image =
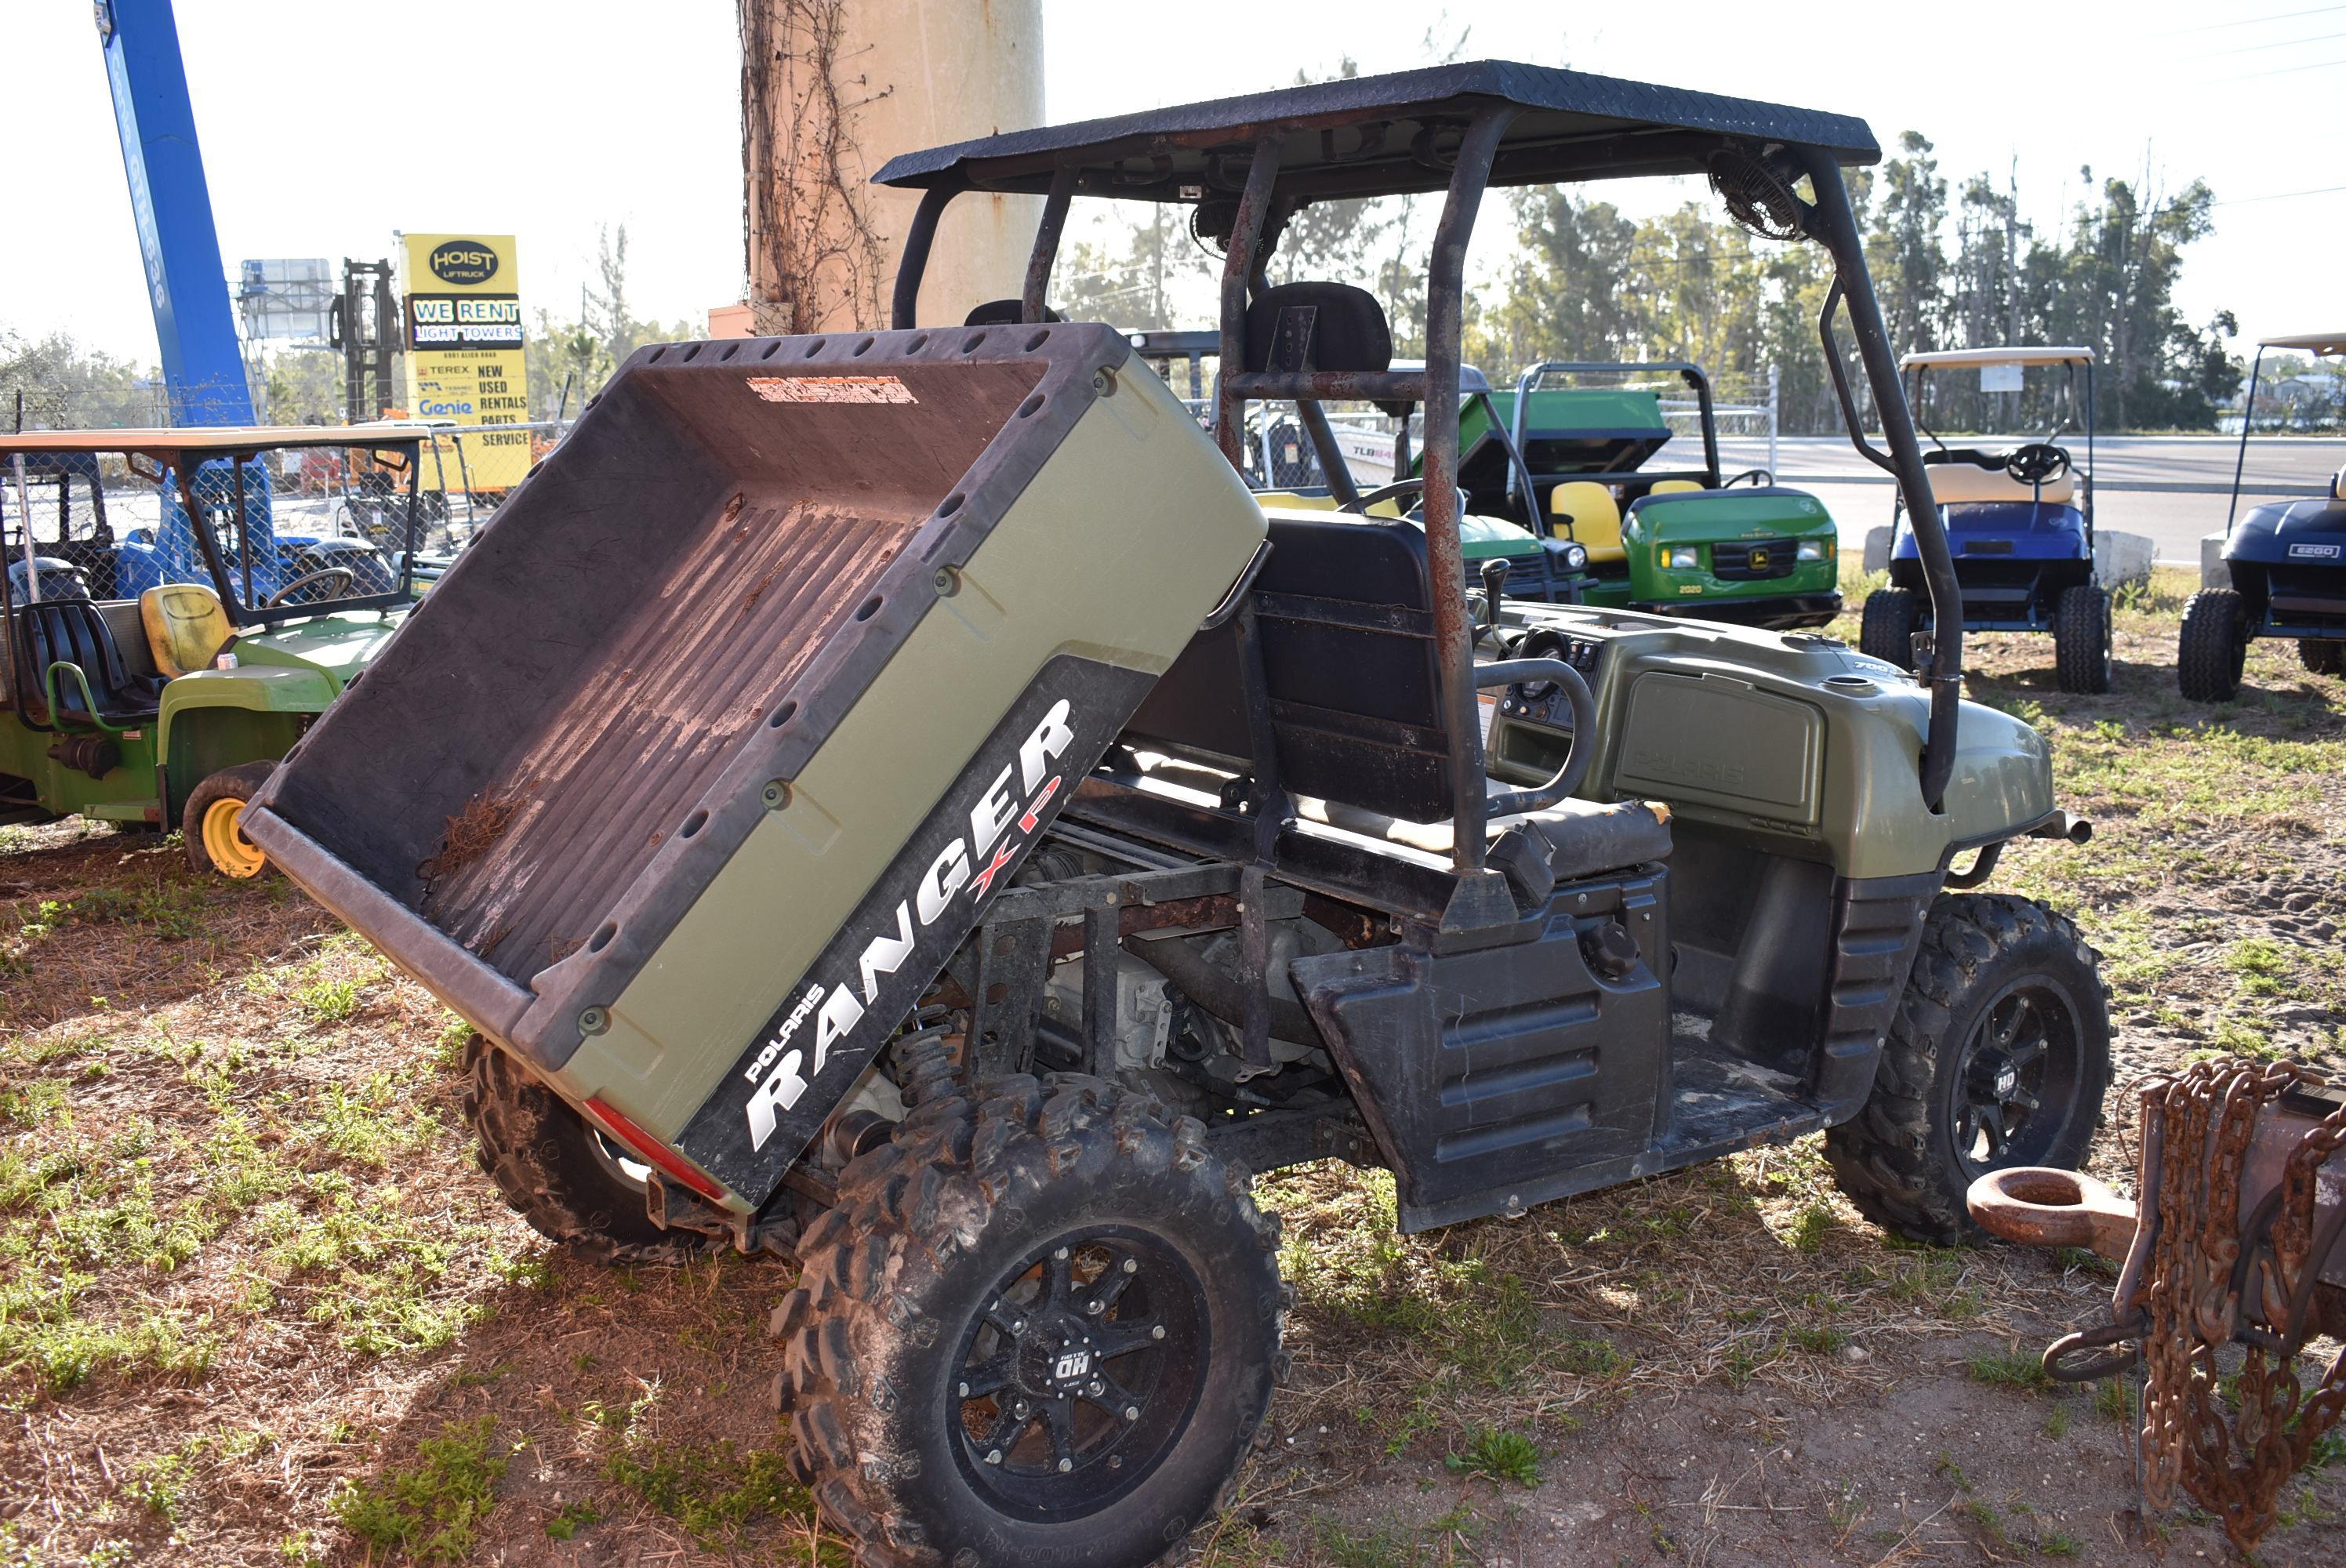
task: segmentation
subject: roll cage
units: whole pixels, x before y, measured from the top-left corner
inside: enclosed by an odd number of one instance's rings
[[[2252,429],[2253,412],[2265,352],[2274,349],[2303,351],[2318,359],[2346,355],[2346,331],[2296,335],[2260,341],[2254,359],[2243,405],[2241,439],[2236,455],[2236,469],[2227,512],[2225,534],[2229,538],[2236,520],[2246,453]]]
[[[1074,196],[1192,205],[1195,229],[1224,240],[1214,433],[1226,457],[1242,469],[1243,405],[1249,400],[1292,400],[1323,455],[1335,451],[1321,402],[1351,399],[1423,406],[1423,517],[1443,705],[1457,740],[1450,763],[1454,863],[1462,872],[1481,870],[1489,814],[1456,494],[1465,250],[1488,188],[1645,176],[1704,175],[1740,222],[1774,239],[1808,238],[1826,247],[1835,271],[1818,326],[1853,443],[1896,478],[1912,516],[1937,629],[1919,675],[1930,692],[1930,718],[1919,768],[1923,799],[1936,811],[1953,768],[1961,672],[1960,593],[1840,168],[1878,161],[1880,147],[1858,118],[1497,60],[1344,80],[991,137],[896,157],[874,181],[923,193],[906,236],[891,305],[893,328],[916,328],[921,285],[938,222],[962,192],[1037,194],[1046,198],[1019,300],[1022,322],[1046,322],[1049,279]],[[1423,369],[1250,368],[1246,315],[1285,220],[1313,201],[1443,191],[1429,271]],[[1831,326],[1844,302],[1889,452],[1867,442]]]
[[[2061,415],[2042,440],[2049,444],[2077,425],[2079,366],[2084,368],[2083,430],[2086,439],[2080,507],[2091,539],[2095,500],[2092,483],[2097,422],[2094,351],[2081,347],[2037,347],[2017,345],[1911,352],[1901,361],[1901,371],[1911,373],[1909,403],[1918,430],[1943,452],[1948,445],[1926,423],[1928,377],[1933,370],[1974,369],[2002,365],[2023,367],[2063,367],[2066,372]]]
[[[93,466],[99,456],[120,456],[136,477],[160,484],[168,474],[188,517],[203,566],[234,626],[268,626],[325,613],[398,607],[413,601],[420,446],[431,433],[415,426],[377,423],[341,427],[240,427],[0,432],[0,485],[11,485],[18,456],[64,466],[78,456]],[[254,605],[252,534],[247,472],[261,453],[274,450],[330,447],[399,454],[391,466],[407,477],[406,524],[396,586],[386,592],[286,606]],[[230,469],[228,517],[236,560],[226,555],[196,486],[196,473],[205,463],[225,461]],[[12,609],[5,573],[0,573],[0,618]],[[30,553],[29,518],[26,549]]]

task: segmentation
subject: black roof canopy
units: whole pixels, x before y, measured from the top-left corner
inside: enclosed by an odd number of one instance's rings
[[[1490,180],[1504,185],[1634,176],[1701,174],[1722,145],[1797,144],[1821,148],[1843,165],[1872,163],[1881,151],[1866,123],[1855,117],[1513,62],[1482,61],[1321,83],[1077,123],[1005,133],[897,157],[882,167],[874,182],[894,186],[1046,193],[1061,166],[1076,165],[1077,191],[1097,197],[1168,201],[1238,189],[1257,137],[1288,132],[1279,180],[1280,193],[1292,199],[1441,190],[1448,185],[1455,139],[1478,110],[1504,103],[1518,107],[1498,148]]]

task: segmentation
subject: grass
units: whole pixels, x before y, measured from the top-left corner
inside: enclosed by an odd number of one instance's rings
[[[790,1478],[783,1454],[777,1449],[760,1449],[740,1455],[729,1441],[711,1446],[644,1441],[624,1446],[606,1460],[604,1477],[656,1512],[676,1522],[704,1546],[731,1542],[749,1525],[765,1520],[812,1521],[812,1502],[805,1489]]]
[[[1517,1432],[1481,1429],[1469,1434],[1464,1449],[1447,1455],[1444,1463],[1454,1473],[1481,1477],[1495,1481],[1511,1481],[1525,1487],[1537,1486],[1546,1456],[1532,1440]]]
[[[2029,1393],[2048,1392],[2056,1385],[2044,1369],[2039,1355],[2015,1349],[2007,1351],[1977,1353],[1965,1359],[1965,1370],[1971,1380],[1994,1387],[2012,1388]]]
[[[417,1464],[391,1471],[372,1483],[352,1485],[336,1505],[341,1523],[358,1540],[375,1551],[397,1550],[422,1563],[460,1563],[473,1557],[479,1523],[495,1503],[495,1488],[506,1471],[509,1457],[496,1451],[495,1418],[485,1416],[471,1422],[445,1424],[439,1436],[419,1441]]]

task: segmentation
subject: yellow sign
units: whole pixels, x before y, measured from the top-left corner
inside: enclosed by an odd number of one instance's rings
[[[518,484],[530,467],[532,449],[527,431],[469,433],[477,427],[515,424],[528,420],[525,334],[518,287],[516,241],[511,235],[409,234],[404,237],[407,397],[410,415],[432,422],[449,422],[468,431],[461,442],[441,440],[434,453],[422,454],[423,488],[503,491]]]

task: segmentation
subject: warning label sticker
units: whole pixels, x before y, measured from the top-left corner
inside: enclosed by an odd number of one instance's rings
[[[758,396],[769,402],[797,403],[879,403],[914,404],[918,400],[898,377],[890,375],[867,376],[750,377],[747,384]]]

